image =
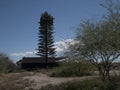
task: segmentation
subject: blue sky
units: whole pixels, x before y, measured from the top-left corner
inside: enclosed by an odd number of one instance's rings
[[[26,55],[29,56],[33,56],[34,53],[33,53],[37,47],[37,42],[38,38],[37,36],[39,24],[38,24],[40,17],[41,14],[45,11],[46,11],[52,15],[55,19],[54,21],[54,25],[55,29],[54,30],[55,32],[54,37],[54,41],[56,42],[60,42],[64,40],[68,40],[69,39],[74,38],[75,34],[75,30],[81,22],[89,19],[92,20],[97,20],[101,18],[105,13],[106,12],[104,8],[103,8],[98,4],[103,3],[103,0],[0,0],[0,52],[6,53],[12,60],[16,61],[20,59],[24,56]]]

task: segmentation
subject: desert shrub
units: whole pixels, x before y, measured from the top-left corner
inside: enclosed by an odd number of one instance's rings
[[[0,73],[7,73],[12,72],[17,70],[16,65],[11,61],[13,60],[11,60],[5,55],[0,53]]]
[[[27,79],[23,79],[23,77],[28,76],[30,76],[34,74],[32,73],[26,72],[23,72],[19,73],[13,73],[1,74],[0,79],[0,90],[35,90],[31,88],[33,87],[31,87],[33,82],[33,81],[26,78]]]
[[[81,81],[75,81],[64,83],[59,84],[61,85],[48,85],[41,88],[40,90],[120,90],[120,83],[118,85],[118,80],[120,82],[120,78],[118,79],[119,78],[116,79],[112,78],[115,80],[111,81],[108,81],[104,82],[97,78],[98,79],[93,79]]]
[[[90,75],[92,71],[91,69],[91,65],[87,64],[89,63],[81,62],[75,62],[72,61],[68,62],[63,62],[59,63],[59,66],[53,69],[52,74],[52,76],[59,77],[70,77],[79,76]]]

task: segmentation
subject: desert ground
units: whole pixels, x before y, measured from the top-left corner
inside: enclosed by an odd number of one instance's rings
[[[67,82],[77,80],[84,80],[91,79],[97,77],[98,77],[98,72],[96,71],[94,72],[95,74],[91,76],[74,77],[51,77],[50,78],[49,73],[47,73],[39,71],[40,72],[24,72],[5,74],[0,74],[0,90],[38,90],[43,86],[49,85],[50,84],[54,85],[59,84],[63,82]],[[120,72],[118,71],[113,71],[109,72],[113,75],[113,74],[118,75],[116,74],[120,74]]]

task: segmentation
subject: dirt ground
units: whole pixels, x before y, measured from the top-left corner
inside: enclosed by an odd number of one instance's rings
[[[63,77],[65,78],[59,77],[51,77],[45,73],[41,72],[20,72],[22,73],[18,73],[2,74],[0,76],[0,90],[38,90],[43,86],[45,86],[49,84],[55,85],[59,84],[63,82],[67,82],[75,80],[81,80],[90,79],[96,76],[92,76],[76,77]]]
[[[54,85],[59,84],[63,82],[67,82],[75,80],[84,80],[91,79],[97,77],[98,77],[98,71],[96,71],[94,75],[90,76],[76,77],[51,77],[46,74],[41,73],[39,72],[40,73],[35,73],[35,74],[31,76],[26,76],[22,78],[27,79],[33,81],[33,83],[31,87],[30,86],[29,88],[38,89],[39,89],[43,86],[50,84]],[[116,75],[120,74],[120,72],[118,71],[110,71],[111,76],[112,75],[115,74]],[[27,86],[26,90],[28,88],[28,87]]]
[[[98,71],[95,71],[95,74],[91,76],[75,77],[51,77],[47,74],[42,72],[27,72],[15,73],[0,75],[0,90],[16,90],[16,89],[18,90],[18,87],[20,88],[19,90],[38,90],[43,86],[45,86],[49,84],[55,85],[59,84],[63,82],[67,82],[75,80],[88,80],[93,78],[98,77]],[[111,75],[115,74],[116,75],[120,74],[120,71],[110,71]]]
[[[98,77],[96,76],[91,76],[77,77],[63,77],[65,78],[57,77],[51,77],[45,74],[41,73],[36,73],[35,75],[31,76],[27,76],[23,77],[24,79],[33,81],[33,85],[32,83],[31,87],[26,87],[26,89],[32,88],[35,89],[39,89],[43,86],[45,86],[49,84],[50,84],[54,85],[59,84],[63,82],[67,82],[75,80],[82,80],[91,79],[95,77]]]

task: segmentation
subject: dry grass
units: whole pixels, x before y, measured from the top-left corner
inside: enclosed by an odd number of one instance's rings
[[[3,74],[0,75],[0,90],[26,90],[27,87],[31,86],[31,85],[33,81],[31,81],[27,79],[23,79],[23,77],[28,76],[30,76],[34,74],[32,73],[28,72],[30,73],[26,72],[21,72],[23,73],[17,73]]]

